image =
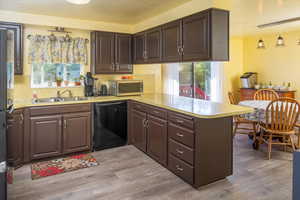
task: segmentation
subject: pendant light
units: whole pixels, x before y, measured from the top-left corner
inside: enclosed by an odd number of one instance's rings
[[[265,47],[264,41],[261,39],[259,39],[257,46],[258,49],[264,49]]]
[[[278,47],[285,46],[284,39],[281,35],[279,35],[276,42],[276,46]]]
[[[91,1],[89,0],[65,0],[70,3],[80,5],[87,4]]]

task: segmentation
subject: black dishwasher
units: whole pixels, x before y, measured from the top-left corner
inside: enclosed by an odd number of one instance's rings
[[[127,103],[123,101],[124,102],[94,103],[94,128],[93,143],[93,147],[94,151],[97,151],[110,148],[126,145],[127,143]]]

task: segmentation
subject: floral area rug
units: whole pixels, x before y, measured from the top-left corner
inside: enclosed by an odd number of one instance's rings
[[[34,163],[31,166],[31,174],[32,180],[38,179],[44,177],[55,175],[80,169],[85,168],[91,167],[99,165],[95,158],[92,155],[88,154],[82,154],[78,155],[75,155],[57,159],[53,160]]]

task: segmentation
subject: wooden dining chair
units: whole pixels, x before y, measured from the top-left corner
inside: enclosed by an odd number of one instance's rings
[[[261,90],[257,90],[254,95],[254,100],[270,100],[270,101],[274,100],[279,99],[279,96],[275,90],[271,89],[259,89]]]
[[[257,129],[256,131],[257,122],[251,121],[244,118],[240,116],[234,116],[233,118],[234,122],[234,126],[233,135],[235,136],[238,130],[246,130],[250,132],[239,132],[239,134],[246,134],[251,137],[252,137],[255,142],[256,137]],[[228,95],[230,104],[236,105],[238,104],[238,100],[237,100],[232,92],[228,92]],[[241,127],[241,125],[245,125],[247,127]]]
[[[294,152],[295,150],[295,146],[293,141],[292,136],[296,134],[294,129],[300,113],[300,104],[295,99],[289,98],[279,98],[281,99],[274,100],[267,106],[265,116],[265,122],[260,123],[260,126],[262,129],[259,139],[260,143],[264,142],[268,144],[268,159],[272,159],[271,158],[272,145],[284,145],[285,150],[287,146],[291,146]],[[276,138],[276,140],[272,139]]]

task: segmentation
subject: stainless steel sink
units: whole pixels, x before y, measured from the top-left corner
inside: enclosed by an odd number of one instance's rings
[[[46,98],[41,98],[37,99],[34,103],[48,103],[61,102],[76,101],[84,101],[89,99],[86,97],[81,97],[77,96],[75,97],[58,97],[60,98],[56,97]]]

